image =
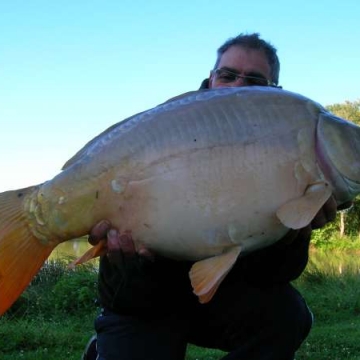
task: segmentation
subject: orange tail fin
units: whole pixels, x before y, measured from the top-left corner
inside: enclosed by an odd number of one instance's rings
[[[36,186],[24,189],[0,193],[0,316],[4,313],[22,293],[39,270],[54,248],[58,244],[51,242],[44,244],[31,233],[23,208],[23,201],[25,197],[36,189]]]

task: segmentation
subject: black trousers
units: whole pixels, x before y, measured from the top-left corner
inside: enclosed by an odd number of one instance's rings
[[[175,310],[170,314],[162,316],[149,316],[145,317],[125,316],[113,313],[105,309],[95,322],[97,337],[98,360],[183,360],[185,356],[187,343],[191,343],[203,347],[219,349],[229,353],[222,359],[231,360],[293,360],[296,351],[309,333],[312,323],[312,315],[304,300],[298,291],[289,284],[280,284],[275,286],[253,287],[247,287],[236,292],[226,288],[220,290],[208,304],[195,304],[185,309]],[[168,300],[171,301],[171,293]]]

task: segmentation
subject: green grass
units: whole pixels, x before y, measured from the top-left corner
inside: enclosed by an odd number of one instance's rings
[[[98,310],[94,302],[96,295],[96,271],[90,266],[73,271],[68,270],[63,262],[53,261],[42,269],[31,285],[5,316],[0,318],[0,359],[5,360],[25,359],[30,360],[79,360],[86,344],[93,332],[93,322]],[[295,282],[295,286],[301,291],[315,315],[315,321],[313,329],[296,356],[296,360],[351,360],[360,359],[360,282],[359,267],[355,257],[345,256],[341,253],[332,253],[330,258],[325,252],[311,255],[312,260],[304,274]],[[186,360],[214,360],[219,359],[226,354],[220,351],[189,346]]]
[[[335,262],[335,264],[320,267],[316,261],[311,261],[304,274],[294,283],[306,299],[315,316],[315,322],[312,331],[299,351],[296,358],[298,360],[306,359],[317,360],[325,360],[360,359],[360,278],[358,266],[356,264],[343,268],[338,266],[339,262]],[[339,253],[335,253],[333,256],[345,259]],[[322,255],[323,261],[326,257],[326,253]]]
[[[209,349],[200,348],[192,345],[189,345],[187,350],[186,359],[187,360],[217,360],[222,358],[222,357],[226,355],[226,353],[219,350]]]
[[[32,360],[38,360],[42,359],[51,360],[73,359],[79,360],[81,352],[90,337],[93,333],[92,326],[93,320],[91,316],[82,317],[77,318],[73,316],[69,317],[64,316],[61,318],[57,316],[57,318],[46,318],[36,317],[33,319],[24,318],[20,319],[12,319],[10,318],[0,319],[0,359],[5,360],[25,359]]]
[[[96,283],[97,275],[95,269],[90,265],[80,267],[75,271],[68,269],[64,261],[49,261],[41,270],[24,293],[5,315],[0,318],[0,360],[16,360],[21,359],[36,360],[45,359],[50,360],[75,359],[79,360],[82,352],[88,340],[93,333],[93,322],[97,312],[94,302],[96,295]]]

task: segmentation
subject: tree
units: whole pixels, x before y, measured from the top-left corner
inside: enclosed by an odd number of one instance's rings
[[[336,104],[330,105],[326,107],[329,111],[335,114],[335,115],[353,122],[358,125],[360,125],[360,99],[354,102],[346,101],[342,104]],[[360,236],[359,229],[359,210],[358,203],[355,202],[354,211],[348,212],[341,212],[339,218],[340,223],[339,228],[339,234],[341,238],[345,233],[354,233],[355,228],[356,226],[356,231]],[[351,224],[352,224],[348,230],[347,226]]]
[[[335,104],[327,106],[326,105],[326,109],[335,114],[335,115],[340,117],[351,121],[357,124],[358,125],[360,125],[360,99],[354,102],[346,101],[342,104]]]

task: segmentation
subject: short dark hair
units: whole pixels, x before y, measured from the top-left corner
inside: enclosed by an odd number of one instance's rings
[[[244,34],[242,33],[237,36],[229,39],[221,46],[217,49],[217,59],[215,64],[214,69],[216,69],[219,63],[222,56],[230,47],[235,46],[240,46],[244,48],[251,49],[263,50],[267,58],[270,67],[271,73],[271,81],[277,85],[279,81],[280,63],[279,59],[277,55],[277,49],[271,44],[260,38],[260,36],[258,33],[248,34]]]

